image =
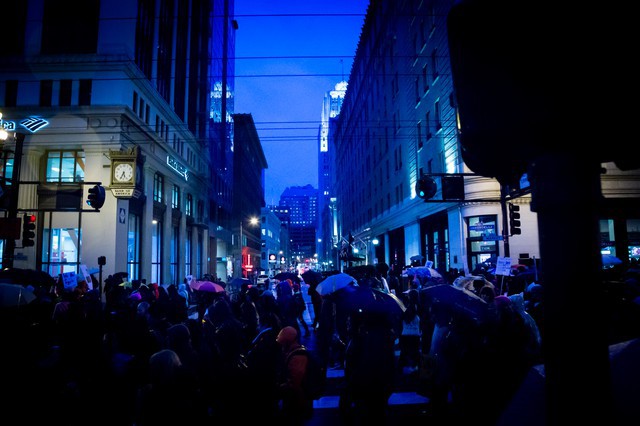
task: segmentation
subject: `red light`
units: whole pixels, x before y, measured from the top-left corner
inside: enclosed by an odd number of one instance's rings
[[[30,215],[27,215],[26,218],[28,221],[28,222],[33,223],[36,221],[36,215],[32,215],[34,214]]]

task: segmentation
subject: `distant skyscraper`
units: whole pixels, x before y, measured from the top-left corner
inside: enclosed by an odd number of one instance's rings
[[[316,252],[316,234],[318,210],[318,190],[310,185],[302,187],[298,186],[292,187],[287,187],[280,197],[280,207],[288,207],[290,218],[290,227],[291,253],[293,257],[307,258],[311,258]]]

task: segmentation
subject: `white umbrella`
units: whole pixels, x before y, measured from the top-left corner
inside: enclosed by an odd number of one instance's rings
[[[351,284],[358,284],[355,278],[345,273],[340,273],[338,274],[332,275],[326,278],[317,285],[316,291],[321,295],[326,295],[330,294]]]

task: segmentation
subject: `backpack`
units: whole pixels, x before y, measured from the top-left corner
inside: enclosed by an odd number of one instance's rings
[[[292,356],[299,355],[307,356],[308,360],[306,373],[302,385],[307,397],[311,399],[316,400],[322,397],[325,391],[326,383],[326,368],[317,354],[313,351],[301,346],[290,353],[286,358],[287,363]]]

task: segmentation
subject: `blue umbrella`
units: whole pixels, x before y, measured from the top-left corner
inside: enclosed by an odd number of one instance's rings
[[[603,266],[611,266],[618,265],[623,263],[622,260],[615,256],[608,254],[602,254],[602,262]]]

